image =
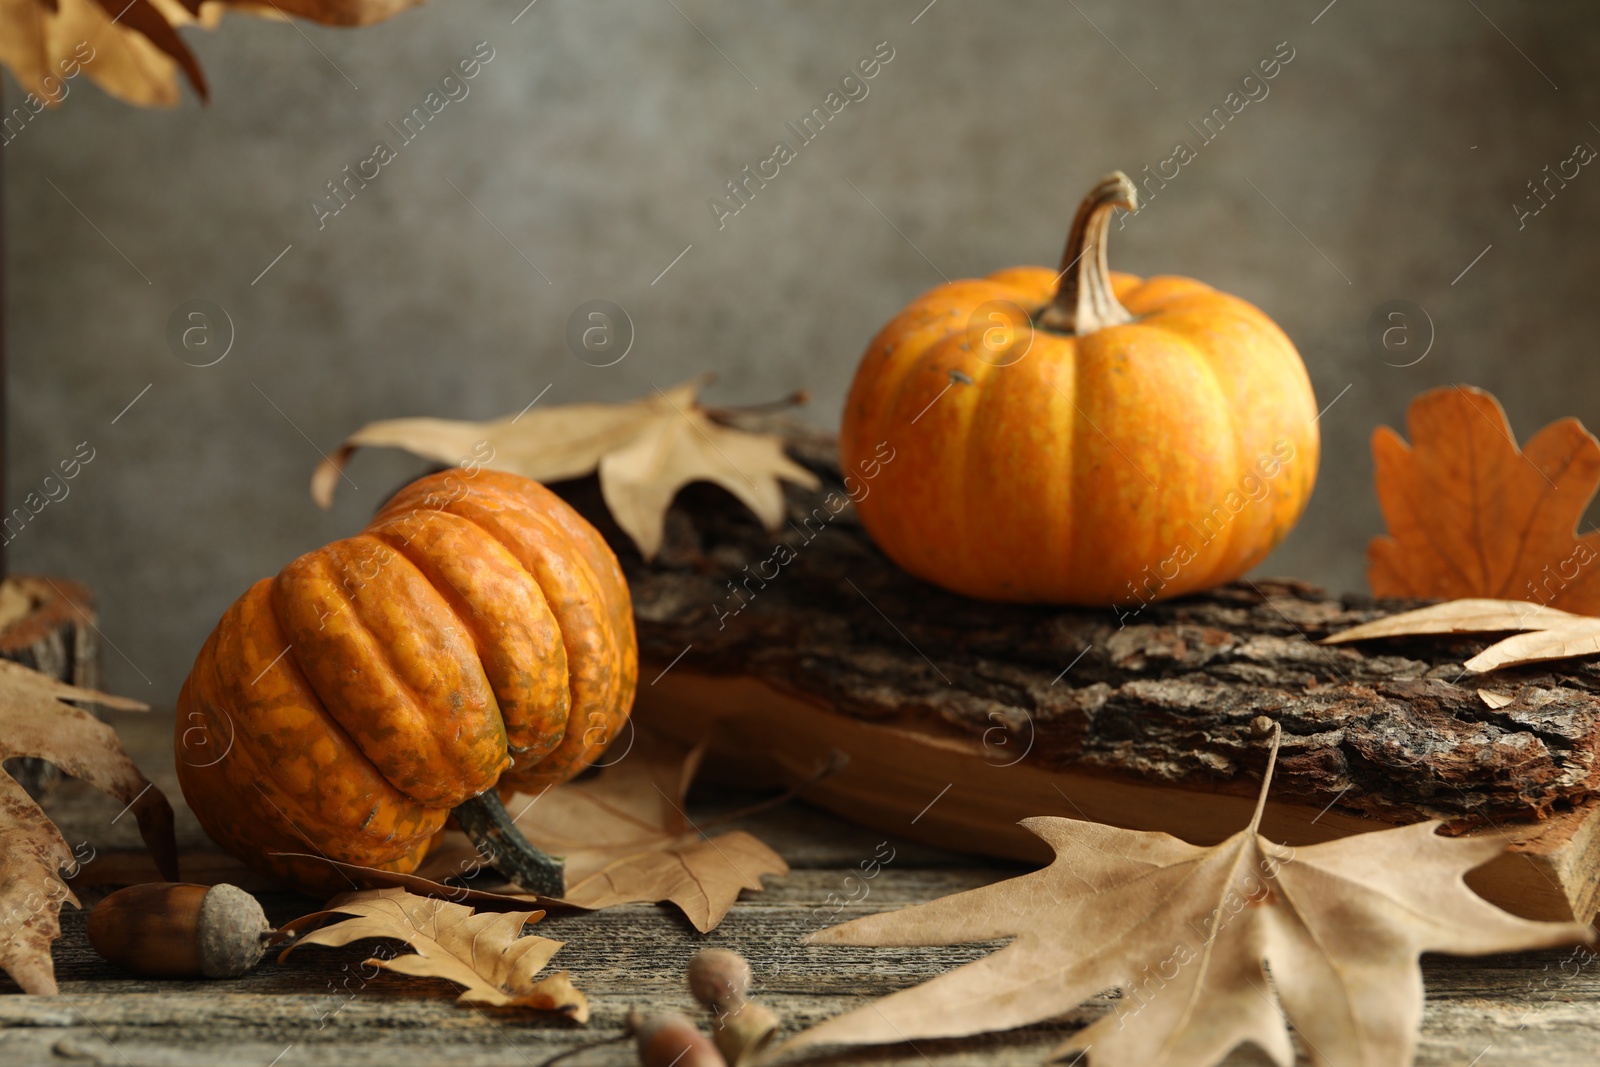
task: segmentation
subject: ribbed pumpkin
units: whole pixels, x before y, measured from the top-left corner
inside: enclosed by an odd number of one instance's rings
[[[936,287],[905,308],[874,338],[858,370],[844,412],[840,449],[846,474],[861,482],[858,513],[879,546],[903,569],[950,590],[985,599],[1094,605],[1131,604],[1200,590],[1240,577],[1280,541],[1303,511],[1312,489],[1319,458],[1316,403],[1304,366],[1287,336],[1256,307],[1189,278],[1113,275],[1105,261],[1109,224],[1116,207],[1137,208],[1136,189],[1116,172],[1098,185],[1078,210],[1059,271],[1026,266]]]
[[[468,829],[521,841],[499,805],[496,785],[532,789],[566,780],[588,765],[614,737],[631,709],[637,679],[637,650],[628,589],[614,556],[595,529],[548,489],[526,478],[484,469],[445,471],[410,484],[386,504],[362,533],[308,553],[252,587],[229,608],[199,654],[177,702],[177,768],[184,795],[210,837],[248,864],[316,893],[349,886],[325,865],[276,857],[272,853],[301,853],[402,872],[416,867],[455,808],[475,815]],[[531,888],[559,893],[559,868]]]

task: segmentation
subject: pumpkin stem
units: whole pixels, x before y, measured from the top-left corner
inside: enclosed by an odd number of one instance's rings
[[[1059,285],[1053,301],[1039,316],[1039,326],[1081,336],[1107,327],[1132,321],[1134,316],[1122,306],[1114,294],[1107,260],[1106,245],[1113,210],[1120,206],[1132,211],[1138,210],[1137,188],[1123,172],[1116,170],[1102,179],[1079,206],[1064,249]]]
[[[559,898],[565,891],[564,863],[532,845],[515,825],[493,788],[456,806],[452,813],[461,828],[500,873],[522,887],[541,896]]]

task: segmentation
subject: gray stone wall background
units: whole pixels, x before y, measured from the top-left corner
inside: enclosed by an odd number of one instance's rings
[[[1113,238],[1112,263],[1126,271],[1188,273],[1259,304],[1297,341],[1326,412],[1320,485],[1302,524],[1263,568],[1347,589],[1364,588],[1364,543],[1380,529],[1367,438],[1425,387],[1469,381],[1500,396],[1521,439],[1563,414],[1600,428],[1595,295],[1600,173],[1587,166],[1538,215],[1519,220],[1512,206],[1581,140],[1600,147],[1595,6],[1576,0],[1178,2],[718,2],[714,0],[440,0],[373,29],[342,31],[229,17],[218,31],[186,34],[213,81],[211,105],[132,111],[80,80],[69,99],[4,148],[11,505],[87,441],[95,458],[9,546],[13,568],[87,580],[100,594],[111,688],[169,703],[208,629],[235,595],[300,552],[354,530],[388,491],[422,464],[391,453],[359,456],[331,514],[311,505],[306,483],[319,454],[366,420],[413,414],[484,418],[516,411],[549,387],[541,403],[626,399],[714,368],[716,403],[762,402],[803,386],[815,396],[807,417],[833,426],[857,359],[871,334],[906,301],[941,280],[1056,259],[1075,202],[1103,171],[1155,166],[1185,140],[1197,157]],[[794,161],[721,229],[706,202],[778,140],[884,40],[894,58]],[[481,41],[494,50],[476,79],[321,229],[310,202],[372,150]],[[629,357],[609,369],[584,365],[563,341],[570,312],[592,298],[625,307],[638,333]],[[168,316],[197,298],[225,308],[237,336],[220,364],[190,367],[167,346]],[[1396,298],[1424,307],[1437,336],[1420,364],[1370,347],[1364,333],[1374,308]],[[1294,57],[1214,141],[1202,144],[1192,128],[1284,41]]]

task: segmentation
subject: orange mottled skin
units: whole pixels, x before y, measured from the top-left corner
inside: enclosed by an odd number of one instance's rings
[[[1110,275],[1111,289],[1135,320],[1076,336],[1039,327],[1020,360],[986,349],[973,314],[989,301],[1010,301],[1036,319],[1055,294],[1057,271],[1025,266],[939,286],[914,301],[881,331],[867,350],[852,386],[843,418],[841,451],[846,473],[876,470],[858,510],[873,538],[897,564],[924,579],[963,594],[993,600],[1103,605],[1136,603],[1210,588],[1244,574],[1279,542],[1302,513],[1314,483],[1319,455],[1315,398],[1302,362],[1286,335],[1256,307],[1188,278]],[[1260,503],[1247,499],[1261,483],[1271,491]]]
[[[396,871],[414,870],[455,805],[498,785],[533,788],[566,780],[588,765],[609,743],[630,712],[638,673],[630,594],[614,556],[594,529],[558,497],[528,478],[481,469],[444,471],[406,486],[360,534],[306,554],[255,585],[230,607],[201,651],[178,699],[177,766],[184,795],[211,837],[248,864],[317,894],[349,886],[324,865],[272,856],[274,852],[320,853],[337,860]]]

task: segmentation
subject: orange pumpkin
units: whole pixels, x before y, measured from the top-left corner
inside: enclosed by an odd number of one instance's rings
[[[1258,308],[1191,279],[1163,275],[1145,280],[1108,271],[1105,244],[1115,208],[1137,209],[1136,189],[1117,172],[1102,181],[1078,209],[1059,271],[1026,266],[938,286],[905,308],[872,341],[857,372],[844,412],[840,455],[862,520],[880,547],[900,566],[928,581],[976,598],[1092,605],[1131,604],[1200,590],[1240,577],[1281,540],[1302,512],[1312,490],[1319,457],[1315,399],[1302,361],[1288,337]]]
[[[495,787],[533,789],[567,780],[590,763],[614,736],[631,709],[637,679],[637,649],[628,590],[615,557],[594,528],[547,488],[521,476],[475,468],[440,472],[401,489],[360,534],[308,553],[254,586],[231,606],[201,650],[178,700],[177,768],[184,795],[210,837],[248,864],[316,893],[349,886],[325,865],[273,855],[299,852],[403,873],[416,867],[454,809],[467,830],[483,837],[500,868],[539,892],[560,893],[560,867],[530,848],[506,819]]]

